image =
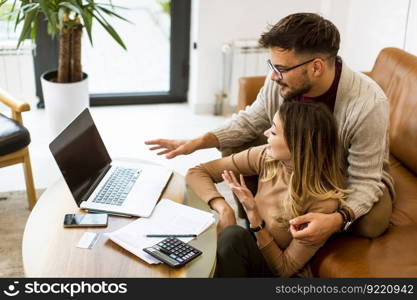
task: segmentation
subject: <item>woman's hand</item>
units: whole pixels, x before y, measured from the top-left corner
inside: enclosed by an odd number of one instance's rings
[[[256,204],[253,196],[251,192],[247,187],[244,180],[244,178],[240,173],[240,183],[236,178],[233,172],[225,170],[222,175],[222,177],[228,184],[231,189],[237,197],[240,202],[243,206],[247,214],[250,214],[256,211]]]
[[[230,206],[224,199],[225,198],[216,198],[211,200],[209,204],[211,208],[218,212],[219,216],[219,222],[217,226],[217,233],[220,234],[220,233],[225,227],[236,224],[235,212],[234,211]]]

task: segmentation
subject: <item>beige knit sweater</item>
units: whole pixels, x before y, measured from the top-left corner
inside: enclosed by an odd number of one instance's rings
[[[371,79],[365,75],[351,70],[344,62],[338,87],[334,110],[334,114],[338,127],[339,136],[343,150],[343,162],[348,180],[347,188],[355,190],[349,196],[346,202],[355,214],[354,218],[359,218],[368,212],[382,194],[385,182],[392,196],[395,196],[392,177],[388,173],[389,145],[388,133],[389,121],[389,104],[386,96],[380,87]],[[254,140],[267,129],[271,126],[273,118],[283,100],[279,92],[279,86],[273,81],[269,75],[258,95],[256,101],[245,109],[234,115],[227,124],[211,132],[218,138],[221,150],[228,148],[237,147]]]

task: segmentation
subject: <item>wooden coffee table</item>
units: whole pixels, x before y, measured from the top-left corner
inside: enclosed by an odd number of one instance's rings
[[[78,213],[82,212],[76,204],[63,178],[62,178],[44,192],[31,212],[25,228],[22,246],[22,252],[24,269],[26,277],[148,277],[210,277],[214,271],[217,241],[215,224],[212,225],[196,239],[189,244],[203,251],[202,255],[180,269],[174,269],[162,264],[150,265],[113,242],[102,234],[98,241],[92,249],[80,249],[75,246],[85,231],[90,231],[100,233],[111,232],[120,228],[137,219],[109,216],[109,222],[107,228],[63,228],[63,216],[68,213]],[[191,190],[186,191],[184,177],[174,172],[161,197],[208,211],[209,207],[197,198]]]

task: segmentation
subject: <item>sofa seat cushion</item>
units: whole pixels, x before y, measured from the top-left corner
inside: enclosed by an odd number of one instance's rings
[[[351,234],[334,236],[321,248],[312,260],[312,269],[314,276],[320,277],[415,277],[417,273],[417,180],[417,176],[395,157],[390,155],[390,172],[394,180],[396,194],[390,228],[381,236],[375,239],[369,239],[355,236]]]
[[[30,144],[30,136],[29,132],[26,128],[19,124],[14,120],[7,117],[0,113],[0,156],[12,153],[25,147]]]
[[[415,277],[417,273],[417,257],[416,253],[417,245],[417,226],[396,226],[392,225],[383,235],[375,239],[370,239],[348,235],[336,235],[329,240],[324,247],[319,250],[312,261],[312,270],[315,277]]]

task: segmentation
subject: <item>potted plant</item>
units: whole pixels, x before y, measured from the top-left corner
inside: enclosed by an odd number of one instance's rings
[[[39,22],[43,17],[46,21],[48,32],[52,38],[59,37],[59,60],[57,66],[57,70],[49,71],[43,74],[41,80],[45,106],[51,129],[51,134],[54,136],[67,126],[83,109],[89,105],[88,76],[82,71],[81,58],[81,44],[83,29],[87,31],[89,40],[92,45],[92,26],[95,19],[113,38],[120,46],[126,49],[125,45],[116,30],[109,24],[108,17],[114,17],[130,22],[115,12],[115,8],[122,8],[113,5],[111,0],[106,3],[102,0],[98,1],[92,0],[13,0],[10,17],[15,21],[15,29],[19,28],[18,48],[26,38],[35,39]],[[5,5],[7,0],[0,0],[0,6]]]

